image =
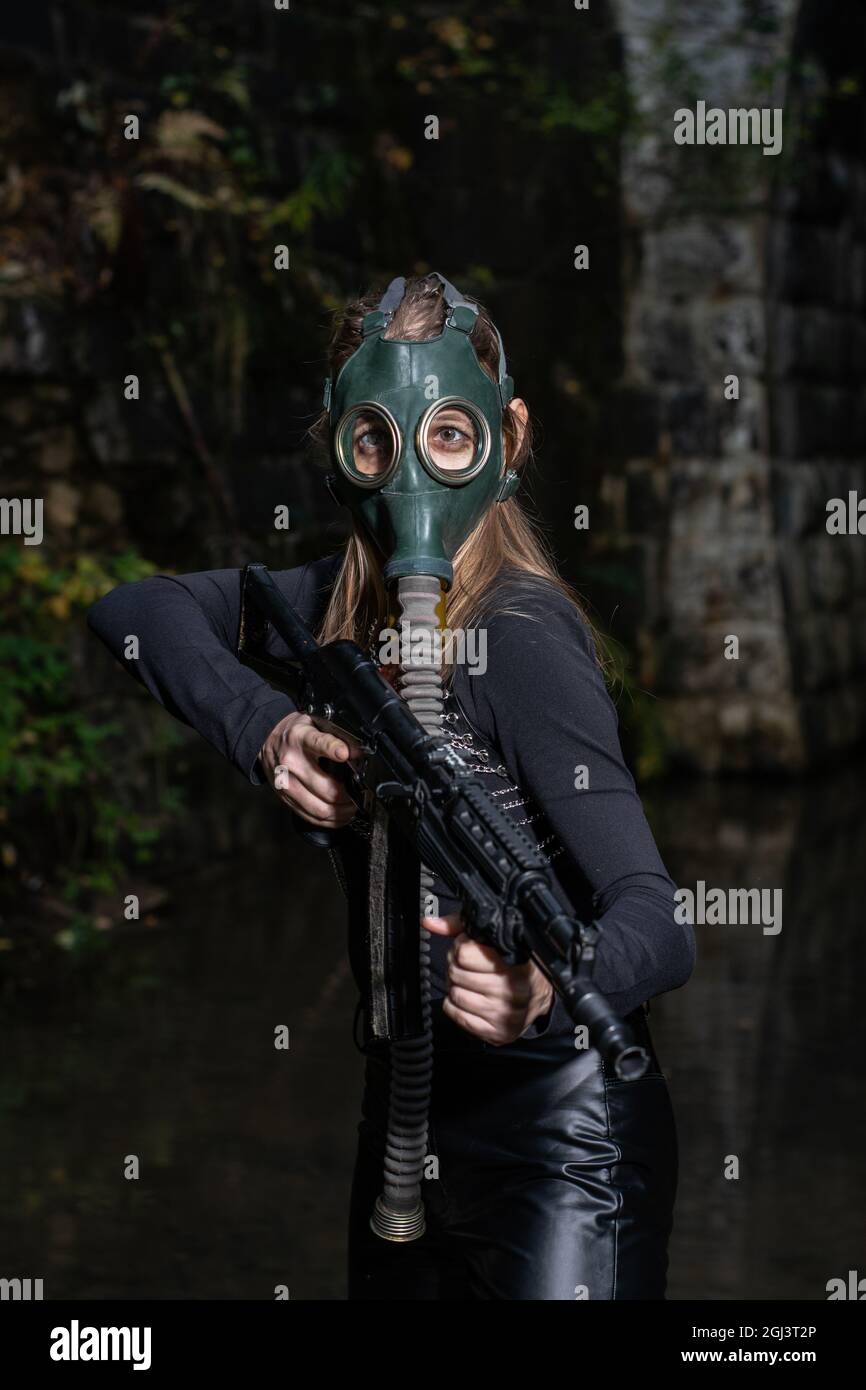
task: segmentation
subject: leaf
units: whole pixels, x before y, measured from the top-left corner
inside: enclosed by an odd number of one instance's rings
[[[221,141],[226,138],[226,130],[202,113],[189,110],[173,110],[164,112],[159,119],[156,130],[156,142],[162,155],[169,159],[199,164],[211,164],[219,153],[209,140]]]
[[[248,89],[242,73],[237,69],[228,69],[213,84],[215,90],[221,92],[242,109],[247,110],[250,105],[250,98]]]
[[[196,210],[212,210],[215,205],[213,199],[180,183],[168,176],[156,172],[139,175],[135,180],[136,185],[146,190],[160,192],[186,207]]]
[[[111,253],[115,252],[119,243],[122,224],[121,202],[118,190],[110,185],[105,185],[92,191],[86,191],[82,197],[82,212],[90,227]]]

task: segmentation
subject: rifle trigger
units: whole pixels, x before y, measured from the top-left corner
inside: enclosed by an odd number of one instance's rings
[[[384,782],[377,785],[375,789],[375,794],[377,798],[391,800],[411,800],[413,795],[412,788],[408,787],[401,783],[396,782]]]

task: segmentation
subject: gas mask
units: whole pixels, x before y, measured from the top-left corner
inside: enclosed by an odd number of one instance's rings
[[[385,582],[421,575],[436,577],[446,588],[453,580],[452,558],[489,507],[513,494],[519,480],[515,471],[505,468],[501,414],[514,394],[500,338],[498,381],[494,383],[481,366],[469,337],[479,312],[439,273],[448,312],[443,330],[437,337],[421,342],[386,339],[383,335],[405,293],[405,278],[393,279],[377,308],[363,318],[361,343],[333,380],[326,380],[324,403],[329,412],[335,473],[327,480],[333,497],[350,508],[383,551]]]

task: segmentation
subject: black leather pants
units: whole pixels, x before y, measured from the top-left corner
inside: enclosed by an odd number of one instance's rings
[[[369,1055],[350,1218],[349,1299],[415,1299],[617,1300],[663,1299],[677,1167],[676,1137],[667,1086],[655,1059],[646,1077],[625,1084],[607,1073],[596,1050],[577,1051],[569,1035],[493,1048],[458,1029],[436,1010],[434,1090],[428,1151],[438,1159],[439,1178],[423,1182],[428,1230],[419,1241],[403,1245],[383,1241],[369,1229],[370,1212],[381,1189],[388,1078],[387,1052]],[[643,1012],[629,1019],[650,1046]]]

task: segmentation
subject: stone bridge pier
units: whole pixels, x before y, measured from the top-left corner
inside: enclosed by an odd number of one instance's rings
[[[827,504],[832,499],[866,499],[866,99],[860,72],[866,44],[866,10],[848,0],[611,0],[633,108],[622,168],[625,273],[624,388],[639,426],[631,431],[628,454],[604,485],[612,522],[600,547],[639,556],[641,590],[636,637],[642,657],[641,682],[658,695],[675,760],[705,772],[818,768],[863,739],[866,705],[866,534],[829,534]],[[676,110],[708,108],[781,108],[783,139],[779,154],[764,154],[761,145],[676,144],[674,136]]]

